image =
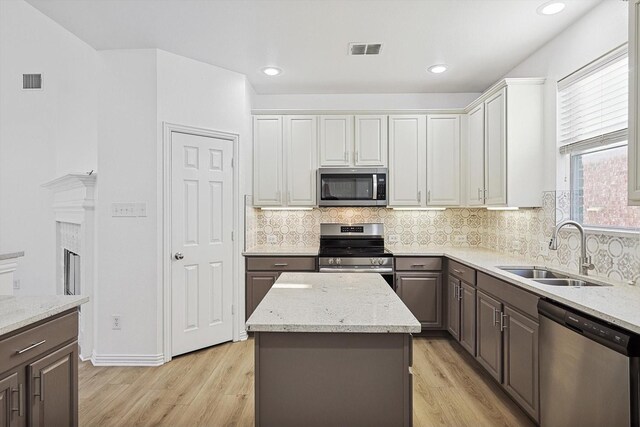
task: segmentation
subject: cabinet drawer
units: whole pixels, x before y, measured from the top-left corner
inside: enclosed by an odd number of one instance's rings
[[[71,340],[75,340],[78,334],[78,312],[73,312],[53,319],[34,327],[4,339],[0,340],[0,370],[9,369],[27,361],[38,355],[48,351],[62,344]]]
[[[450,274],[460,279],[469,284],[474,285],[476,284],[476,272],[474,269],[464,265],[452,260],[448,260],[449,270],[449,274]]]
[[[316,271],[316,257],[253,257],[246,260],[246,268],[250,271]]]
[[[478,273],[478,288],[483,290],[492,295],[495,296],[512,307],[517,309],[523,313],[528,315],[534,319],[538,319],[538,315],[537,306],[539,298],[537,295],[528,292],[513,285],[490,276],[483,273]]]
[[[395,261],[396,265],[396,271],[438,271],[442,269],[442,259],[438,257],[431,257],[427,258],[421,257],[396,257]]]

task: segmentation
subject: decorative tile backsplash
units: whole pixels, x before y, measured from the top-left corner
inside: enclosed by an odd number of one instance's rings
[[[246,248],[265,245],[284,246],[317,246],[319,242],[320,224],[336,222],[353,223],[383,223],[385,227],[385,242],[390,249],[401,246],[448,247],[473,247],[486,248],[532,260],[540,264],[554,266],[577,272],[580,247],[579,233],[570,227],[561,231],[558,251],[548,250],[548,243],[555,224],[569,217],[569,192],[546,192],[543,196],[543,207],[538,209],[525,209],[514,211],[489,211],[485,209],[456,208],[443,211],[402,211],[383,208],[320,208],[307,211],[280,211],[253,209],[248,197],[246,212]],[[589,274],[625,282],[640,280],[640,233],[591,233],[587,236],[587,250],[597,268]]]

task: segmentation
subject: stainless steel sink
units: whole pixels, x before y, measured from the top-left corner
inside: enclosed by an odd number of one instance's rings
[[[537,279],[544,279],[549,278],[554,279],[561,278],[565,278],[566,276],[558,274],[542,268],[528,267],[501,267],[501,269],[508,272],[519,276],[524,278]]]
[[[612,285],[594,283],[578,279],[566,278],[543,278],[539,279],[534,279],[535,282],[546,285],[557,286],[575,287],[592,286],[610,286]]]

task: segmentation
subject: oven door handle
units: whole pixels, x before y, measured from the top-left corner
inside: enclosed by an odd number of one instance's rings
[[[347,268],[329,268],[331,267],[325,268],[321,267],[318,272],[335,273],[382,273],[380,274],[387,273],[385,274],[393,273],[393,268],[370,268],[365,269]]]
[[[377,174],[372,174],[373,182],[373,190],[372,188],[373,196],[373,200],[377,200],[377,192],[378,194],[377,187]]]

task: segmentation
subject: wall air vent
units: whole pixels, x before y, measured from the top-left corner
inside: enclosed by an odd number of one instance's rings
[[[353,56],[366,55],[380,55],[382,48],[382,43],[350,43],[349,46],[348,54]]]
[[[42,90],[42,74],[23,74],[23,90]]]

